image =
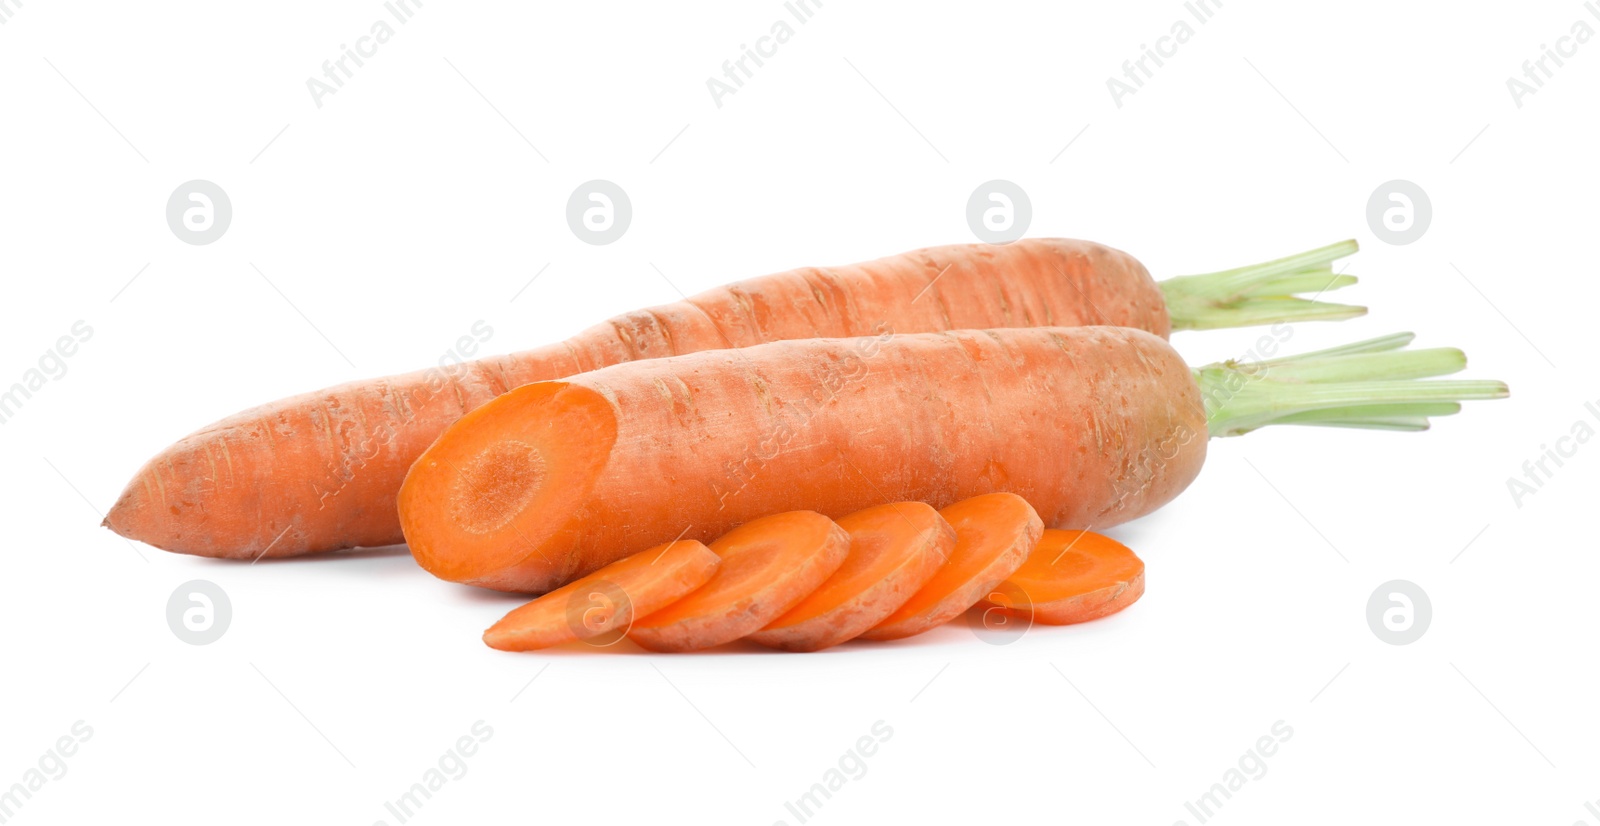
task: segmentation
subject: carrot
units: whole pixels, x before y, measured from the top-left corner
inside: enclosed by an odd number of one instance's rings
[[[956,531],[936,510],[921,502],[899,502],[865,509],[839,519],[837,524],[850,535],[850,550],[845,562],[830,578],[798,604],[748,638],[760,644],[791,651],[817,651],[847,641],[874,627],[916,592],[941,568],[957,541]]]
[[[1036,623],[1062,625],[1084,622],[1116,613],[1136,601],[1144,592],[1144,563],[1127,547],[1105,536],[1087,531],[1065,530],[1046,530],[1037,546],[1022,565],[983,603],[1004,613],[1031,618]]]
[[[619,560],[513,610],[484,633],[483,639],[492,648],[509,651],[525,651],[596,638],[614,631],[626,632],[636,618],[648,615],[672,603],[708,582],[717,570],[721,558],[699,541],[682,540],[664,544]]]
[[[637,550],[680,536],[704,540],[763,515],[801,508],[836,517],[890,501],[922,501],[939,508],[984,492],[1011,491],[1031,503],[1047,526],[1109,526],[1146,514],[1180,493],[1201,470],[1207,435],[1229,435],[1263,426],[1285,416],[1328,414],[1329,423],[1349,424],[1425,416],[1442,402],[1507,395],[1502,383],[1393,379],[1460,370],[1459,351],[1398,352],[1394,337],[1251,367],[1228,362],[1190,371],[1167,342],[1127,327],[990,330],[848,339],[810,339],[625,364],[518,389],[466,415],[417,460],[399,493],[404,534],[418,563],[441,578],[505,590],[544,591]],[[1278,369],[1295,380],[1272,379]]]
[[[1043,531],[1043,523],[1034,509],[1022,497],[1003,492],[976,496],[953,504],[938,512],[955,530],[956,544],[936,574],[905,603],[861,636],[864,640],[894,640],[919,634],[959,616],[986,595],[1022,565]]]
[[[815,590],[844,563],[850,548],[850,535],[828,518],[810,511],[795,511],[760,518],[738,527],[712,542],[709,548],[722,560],[714,576],[704,586],[682,599],[633,623],[629,638],[651,651],[695,651],[734,641],[762,628]]]
[[[117,533],[170,551],[228,558],[277,557],[402,541],[394,500],[408,467],[435,439],[464,413],[515,387],[630,361],[798,338],[1050,325],[1110,324],[1136,327],[1165,338],[1168,331],[1348,317],[1363,309],[1288,297],[1354,283],[1354,277],[1333,274],[1328,262],[1356,251],[1353,240],[1247,268],[1155,282],[1140,263],[1127,254],[1091,242],[1037,238],[1004,246],[962,245],[929,248],[862,264],[827,269],[805,268],[735,283],[680,302],[618,316],[553,346],[334,387],[255,407],[203,428],[157,454],[129,482],[104,523]]]

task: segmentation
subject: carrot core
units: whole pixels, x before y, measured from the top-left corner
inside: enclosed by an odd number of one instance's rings
[[[484,534],[504,527],[534,499],[543,485],[547,474],[543,456],[534,446],[523,441],[507,439],[491,445],[468,463],[456,480],[452,493],[462,529],[474,534]]]
[[[504,590],[544,592],[601,566],[592,565],[580,570],[570,550],[578,539],[563,520],[550,520],[549,514],[571,514],[586,500],[595,479],[606,465],[617,434],[615,412],[609,400],[589,388],[561,382],[543,382],[523,386],[500,396],[501,404],[476,408],[461,419],[463,438],[434,445],[418,462],[430,469],[402,485],[398,498],[402,521],[414,520],[406,535],[417,562],[442,578]],[[540,570],[542,576],[532,577],[516,573],[524,563]]]

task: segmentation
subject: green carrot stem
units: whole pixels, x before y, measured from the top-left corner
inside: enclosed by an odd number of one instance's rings
[[[1436,416],[1454,415],[1460,411],[1461,405],[1457,402],[1421,402],[1423,403],[1354,405],[1338,408],[1328,408],[1287,415],[1278,419],[1276,423],[1314,424],[1331,421],[1387,420],[1425,418]]]
[[[1334,274],[1329,267],[1318,271],[1295,275],[1288,275],[1257,283],[1243,290],[1243,294],[1250,296],[1277,296],[1305,292],[1319,293],[1352,285],[1358,283],[1357,276],[1345,274]]]
[[[1361,353],[1382,352],[1404,348],[1414,340],[1414,334],[1408,332],[1388,335],[1325,349],[1292,356],[1287,356],[1261,362],[1261,366],[1270,367],[1300,361]]]
[[[1269,368],[1272,380],[1302,382],[1338,381],[1343,375],[1381,375],[1386,380],[1417,378],[1454,374],[1466,367],[1466,355],[1461,351],[1450,347],[1411,351],[1393,351],[1299,360]]]
[[[1396,417],[1387,419],[1377,419],[1327,420],[1312,422],[1278,422],[1278,424],[1301,425],[1406,432],[1418,432],[1430,429],[1430,420],[1425,417]]]
[[[1413,336],[1400,334],[1302,355],[1249,364],[1230,361],[1205,366],[1193,371],[1203,396],[1212,436],[1238,435],[1273,423],[1410,430],[1426,429],[1428,417],[1457,413],[1460,401],[1502,398],[1510,393],[1503,382],[1476,380],[1425,381],[1421,378],[1455,373],[1464,368],[1466,357],[1458,350],[1443,348],[1408,351],[1401,349]]]
[[[1366,308],[1295,297],[1299,293],[1320,293],[1357,283],[1355,276],[1334,274],[1330,262],[1356,252],[1357,242],[1349,240],[1280,259],[1214,273],[1176,277],[1160,282],[1166,301],[1173,330],[1229,328],[1305,320],[1339,320],[1365,314]]]
[[[1291,414],[1277,419],[1273,424],[1322,426],[1401,431],[1420,431],[1429,429],[1430,417],[1452,415],[1459,412],[1461,404],[1452,402],[1432,403],[1356,405],[1342,408],[1330,408]]]

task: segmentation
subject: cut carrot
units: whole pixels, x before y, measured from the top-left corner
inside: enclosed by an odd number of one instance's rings
[[[1144,592],[1144,563],[1126,546],[1097,533],[1074,530],[1046,530],[1037,546],[1020,568],[999,587],[1006,599],[992,602],[985,600],[985,605],[1018,616],[1030,616],[1035,623],[1058,625],[1080,623],[1116,613],[1136,601]]]
[[[721,559],[701,542],[682,539],[627,557],[544,595],[510,612],[485,632],[482,638],[492,648],[509,651],[528,651],[583,639],[590,640],[612,632],[625,633],[636,618],[648,615],[680,599],[712,579]]]
[[[938,512],[954,529],[956,541],[946,560],[933,577],[907,601],[860,637],[872,640],[892,640],[919,634],[957,617],[988,594],[1023,564],[1041,536],[1043,524],[1035,509],[1019,496],[1002,492],[972,497],[949,506]]]
[[[814,651],[840,644],[875,626],[915,593],[940,569],[956,542],[956,532],[936,510],[921,502],[900,502],[866,509],[842,518],[836,523],[850,535],[850,551],[844,563],[827,581],[784,614],[748,638],[760,644],[791,651]]]
[[[401,490],[399,506],[408,546],[423,568],[447,580],[512,591],[544,591],[632,553],[677,537],[708,541],[742,523],[791,510],[813,510],[832,518],[895,501],[923,501],[938,509],[979,494],[1008,490],[1028,500],[1047,524],[1119,522],[1144,514],[1177,495],[1199,472],[1205,452],[1206,413],[1197,386],[1177,353],[1163,339],[1127,327],[995,329],[860,339],[811,339],[623,364],[555,382],[527,384],[467,414],[418,459]],[[1131,491],[1120,476],[1165,444],[1181,445]]]
[[[176,552],[231,558],[277,557],[403,541],[394,501],[407,469],[462,414],[519,385],[561,378],[625,362],[790,339],[1027,326],[1124,325],[1165,337],[1173,329],[1200,329],[1358,315],[1362,308],[1293,298],[1293,292],[1320,292],[1355,282],[1353,276],[1332,274],[1327,263],[1356,251],[1352,241],[1249,267],[1157,283],[1133,256],[1095,243],[1065,239],[1024,239],[1008,245],[971,244],[934,247],[849,266],[797,269],[726,285],[678,302],[614,317],[553,345],[461,363],[454,350],[433,369],[345,384],[255,407],[200,429],[160,452],[133,477],[103,523],[121,535]],[[469,356],[495,332],[480,321],[456,346]]]
[[[816,589],[842,565],[851,547],[849,534],[830,519],[810,510],[776,514],[747,523],[712,542],[710,548],[722,560],[715,574],[704,586],[665,608],[636,621],[628,636],[642,647],[657,651],[690,651],[713,647],[747,636],[773,621]]]
[[[807,339],[628,363],[516,389],[464,416],[417,459],[399,493],[399,514],[408,545],[421,566],[441,578],[499,589],[543,591],[644,548],[678,537],[704,541],[752,519],[801,508],[835,518],[890,501],[921,501],[939,509],[971,496],[1007,490],[1027,499],[1046,525],[1110,527],[1151,512],[1185,490],[1202,468],[1209,436],[1234,435],[1279,422],[1392,427],[1396,416],[1420,421],[1446,411],[1439,403],[1505,397],[1509,390],[1499,381],[1419,381],[1463,368],[1460,351],[1399,351],[1410,336],[1391,337],[1250,366],[1228,361],[1191,371],[1165,340],[1129,327],[981,329],[847,339]]]

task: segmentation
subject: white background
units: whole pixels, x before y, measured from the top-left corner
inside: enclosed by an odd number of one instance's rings
[[[3,518],[0,787],[17,781],[79,719],[95,732],[10,822],[397,823],[385,809],[481,719],[494,734],[412,822],[799,822],[787,808],[881,719],[894,734],[814,817],[816,823],[1007,821],[1197,824],[1187,809],[1280,719],[1295,733],[1215,816],[1217,823],[1600,823],[1583,801],[1600,798],[1594,695],[1597,560],[1592,522],[1600,448],[1584,446],[1519,508],[1505,482],[1572,428],[1600,393],[1593,362],[1596,101],[1600,46],[1589,42],[1518,108],[1505,81],[1590,14],[1575,0],[1522,4],[1492,14],[1456,4],[1278,4],[1232,0],[1118,109],[1105,81],[1188,12],[1178,3],[889,5],[831,0],[736,94],[715,107],[705,80],[787,13],[779,2],[540,5],[430,2],[318,109],[304,84],[387,12],[377,3],[26,3],[0,25],[0,266],[5,288],[0,385],[10,386],[80,318],[95,330],[67,367],[0,428]],[[1470,377],[1508,380],[1512,400],[1477,404],[1422,435],[1284,428],[1212,443],[1206,470],[1188,492],[1156,515],[1111,531],[1148,561],[1148,595],[1120,616],[994,646],[955,626],[914,641],[801,656],[735,649],[693,657],[563,651],[518,656],[487,650],[477,635],[519,600],[432,580],[400,548],[246,566],[185,557],[122,541],[97,523],[141,462],[186,432],[241,408],[302,390],[430,365],[480,318],[493,327],[492,352],[554,342],[603,317],[747,276],[971,240],[963,208],[975,185],[995,177],[1022,184],[1035,207],[1031,234],[1089,238],[1131,251],[1159,277],[1225,268],[1357,236],[1359,285],[1338,295],[1375,308],[1365,319],[1295,328],[1292,352],[1400,330],[1471,353]],[[579,243],[564,221],[567,195],[592,177],[616,181],[632,196],[634,225],[609,247]],[[233,226],[211,246],[181,244],[164,222],[168,194],[195,177],[215,181],[232,196]],[[1431,595],[1434,621],[1419,643],[1390,647],[1368,630],[1364,606],[1376,585],[1401,577]],[[1416,182],[1432,196],[1433,225],[1414,245],[1386,246],[1366,225],[1367,196],[1396,177]],[[201,577],[230,594],[234,621],[221,641],[199,648],[175,639],[163,615],[174,588]],[[1257,332],[1179,333],[1174,343],[1193,364],[1245,353]]]

